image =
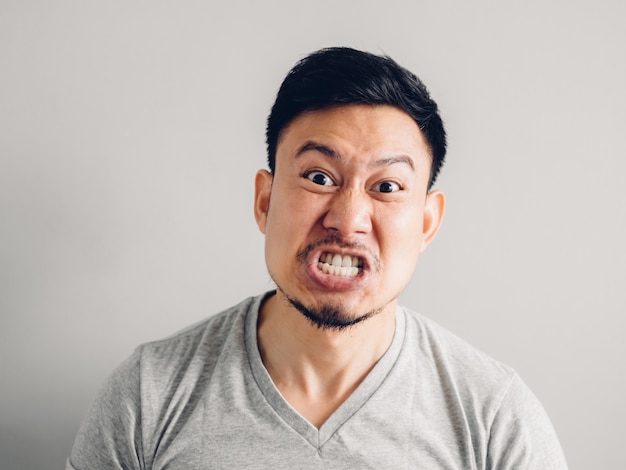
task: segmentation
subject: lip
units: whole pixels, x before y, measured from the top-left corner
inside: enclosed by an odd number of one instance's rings
[[[321,246],[310,253],[305,262],[305,269],[307,277],[313,282],[324,290],[341,292],[359,289],[366,285],[370,277],[371,270],[370,268],[371,264],[368,255],[359,251],[348,250],[333,246]],[[358,275],[353,278],[338,276],[324,273],[318,267],[318,261],[325,252],[329,252],[358,257],[362,260],[363,265]]]

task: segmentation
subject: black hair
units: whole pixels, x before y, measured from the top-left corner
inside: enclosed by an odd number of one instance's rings
[[[290,71],[282,83],[267,121],[266,138],[268,164],[271,172],[275,172],[275,160],[277,145],[282,133],[291,122],[302,113],[336,106],[357,104],[394,106],[407,113],[417,124],[424,136],[430,148],[432,159],[428,188],[432,187],[444,161],[446,150],[446,133],[435,101],[431,99],[428,90],[418,77],[387,56],[380,56],[346,47],[322,48],[299,61]]]

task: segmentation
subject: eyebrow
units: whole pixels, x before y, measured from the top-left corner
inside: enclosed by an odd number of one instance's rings
[[[329,146],[313,141],[307,141],[297,150],[295,156],[296,158],[309,151],[316,151],[332,160],[341,160],[341,155]],[[415,169],[413,159],[407,155],[399,154],[401,155],[397,155],[379,159],[371,163],[370,167],[379,168],[389,166],[398,163],[403,163],[408,165],[413,170]]]
[[[305,153],[309,151],[316,151],[333,160],[337,160],[341,158],[336,151],[329,147],[323,144],[318,143],[313,141],[308,141],[300,147],[294,156],[298,157]]]
[[[407,155],[399,155],[377,160],[373,162],[373,167],[385,167],[397,163],[406,163],[412,170],[416,169],[414,167],[413,159]]]

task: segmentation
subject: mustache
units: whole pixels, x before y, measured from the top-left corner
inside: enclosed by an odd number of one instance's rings
[[[330,245],[337,246],[344,249],[367,252],[373,262],[374,266],[371,267],[375,270],[378,271],[380,267],[380,259],[367,245],[357,242],[349,242],[343,239],[339,235],[333,234],[329,234],[329,235],[319,240],[313,242],[309,244],[297,253],[297,258],[299,262],[305,262],[311,253],[313,251],[322,246]]]

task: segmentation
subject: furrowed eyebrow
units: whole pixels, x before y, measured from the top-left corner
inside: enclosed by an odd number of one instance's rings
[[[338,160],[340,157],[336,151],[329,147],[325,145],[312,141],[308,141],[303,145],[299,148],[295,155],[297,157],[308,151],[316,151],[333,160]]]
[[[326,145],[313,141],[307,141],[296,152],[295,156],[298,157],[309,151],[314,151],[318,152],[332,160],[341,160],[341,155],[334,150]],[[370,164],[371,167],[378,168],[386,167],[398,163],[403,163],[409,166],[414,171],[415,169],[413,159],[407,155],[398,155],[376,160]]]
[[[406,155],[397,155],[399,156],[394,156],[377,160],[373,162],[371,166],[377,168],[389,166],[398,163],[405,163],[413,170],[415,169],[413,159]]]

